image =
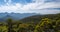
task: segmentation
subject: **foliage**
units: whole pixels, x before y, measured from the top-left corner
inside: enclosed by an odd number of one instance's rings
[[[19,21],[19,20],[16,21],[16,20],[12,20],[11,18],[9,18],[6,20],[6,22],[0,22],[0,32],[60,32],[60,14],[55,14],[53,18],[53,15],[52,16],[51,15],[43,15],[44,16],[38,17],[38,19],[35,19],[35,18],[30,18],[31,22],[28,21],[24,23],[25,22]],[[36,20],[34,21],[34,19]],[[27,19],[28,20],[28,19]],[[40,20],[39,20],[40,19]],[[36,22],[35,22],[36,21]]]

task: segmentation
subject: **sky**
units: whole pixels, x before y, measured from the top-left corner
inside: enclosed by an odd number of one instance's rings
[[[11,13],[11,12],[18,13],[35,13],[48,14],[53,14],[60,13],[60,0],[0,0],[0,13],[4,12],[2,13],[6,12]]]

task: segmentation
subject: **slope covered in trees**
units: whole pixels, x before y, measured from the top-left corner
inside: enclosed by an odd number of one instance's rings
[[[29,17],[19,20],[13,20],[10,18],[9,18],[5,21],[4,22],[0,22],[0,32],[60,32],[60,13],[58,14],[54,14],[42,15],[37,15]]]
[[[40,15],[36,15],[25,18],[20,20],[20,21],[25,22],[30,22],[35,21],[33,22],[38,22],[45,18],[53,19],[58,18],[60,18],[60,13],[56,14],[52,14]]]

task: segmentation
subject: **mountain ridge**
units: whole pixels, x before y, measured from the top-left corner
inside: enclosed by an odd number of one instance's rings
[[[25,18],[30,16],[37,15],[36,13],[22,13],[24,14],[16,13],[0,13],[0,20],[5,20],[3,19],[11,18],[15,20],[17,20]]]

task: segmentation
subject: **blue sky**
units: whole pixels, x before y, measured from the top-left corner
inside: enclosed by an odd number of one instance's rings
[[[0,13],[5,12],[12,13],[10,12],[19,13],[36,13],[47,14],[51,14],[60,13],[60,0],[0,0]]]
[[[10,2],[12,4],[13,3],[14,4],[15,3],[19,3],[23,4],[32,3],[32,0],[0,0],[0,4],[7,4],[5,3]]]

